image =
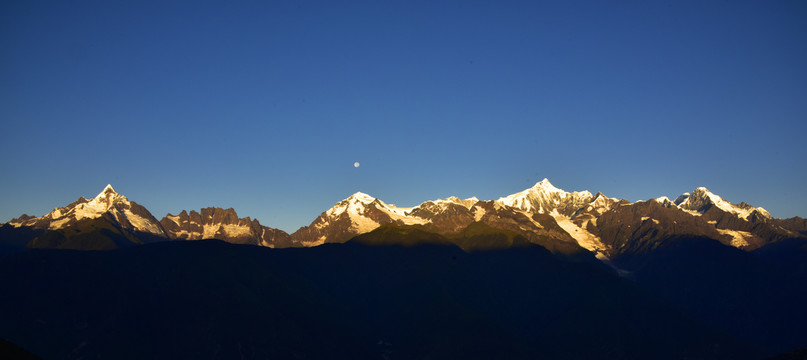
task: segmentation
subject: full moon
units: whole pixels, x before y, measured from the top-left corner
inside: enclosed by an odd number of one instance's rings
[[[358,168],[360,165],[360,163],[358,162],[354,162],[353,166],[356,168]]]

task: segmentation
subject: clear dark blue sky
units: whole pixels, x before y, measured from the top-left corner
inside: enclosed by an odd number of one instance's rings
[[[40,216],[81,196],[93,196],[109,182],[124,195],[150,209],[156,216],[209,206],[231,207],[268,225],[292,232],[343,198],[359,190],[404,207],[451,195],[492,199],[525,189],[545,177],[564,190],[588,190],[632,201],[665,195],[673,197],[702,185],[733,202],[746,201],[769,210],[775,217],[807,216],[807,1],[558,1],[554,2],[382,1],[248,1],[229,6],[214,2],[135,1],[111,6],[108,1],[9,1],[0,4],[0,223],[24,213]]]

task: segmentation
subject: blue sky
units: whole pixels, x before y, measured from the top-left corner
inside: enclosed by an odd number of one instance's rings
[[[81,196],[93,196],[110,182],[119,192],[150,209],[155,216],[210,206],[230,207],[267,225],[292,232],[357,190],[404,207],[452,195],[493,199],[523,190],[545,177],[564,190],[587,190],[633,201],[664,195],[673,197],[702,185],[730,201],[765,207],[776,217],[807,216],[807,146],[807,3],[800,1],[473,2],[459,1],[370,1],[364,2],[248,1],[225,5],[218,2],[25,2],[0,3],[0,162],[0,223],[24,213],[40,216]]]

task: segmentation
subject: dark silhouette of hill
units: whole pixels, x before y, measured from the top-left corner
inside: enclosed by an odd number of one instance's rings
[[[731,339],[632,282],[616,276],[595,264],[565,260],[536,245],[468,253],[420,231],[388,228],[390,244],[355,241],[309,248],[270,249],[211,240],[155,243],[109,251],[31,250],[0,257],[0,272],[4,294],[0,300],[0,335],[47,359],[76,358],[232,358],[239,359],[286,358],[327,359],[492,358],[733,359],[758,357],[754,350]],[[422,236],[440,243],[417,245]],[[514,240],[506,235],[483,243]]]
[[[385,224],[370,232],[359,235],[350,240],[355,243],[378,246],[385,245],[413,246],[426,244],[439,245],[454,245],[466,251],[481,251],[507,249],[515,247],[527,247],[532,245],[530,241],[514,231],[493,228],[485,223],[473,222],[459,232],[442,235],[428,230],[428,227],[419,225],[400,225],[393,223]]]
[[[634,256],[623,259],[616,259],[616,263],[632,272],[632,276],[636,281],[709,323],[722,329],[736,338],[760,348],[768,356],[807,346],[807,274],[804,269],[807,258],[807,242],[803,239],[785,240],[765,246],[752,252],[746,252],[707,238],[679,237],[665,240],[654,250],[642,256]]]
[[[40,234],[25,244],[26,248],[89,250],[110,250],[159,241],[167,241],[165,237],[121,227],[108,212],[99,217],[92,219],[84,219],[76,222],[73,226],[49,231]]]
[[[40,230],[28,227],[16,227],[6,224],[0,225],[0,254],[21,251],[25,249],[27,243],[38,236],[44,234],[47,230]]]
[[[4,339],[0,338],[0,358],[4,359],[15,360],[37,360],[41,358],[39,358],[30,353],[16,345]]]
[[[781,354],[764,359],[767,360],[802,360],[807,359],[807,348],[803,349],[800,349],[787,352],[788,353]]]
[[[769,244],[752,252],[754,254],[765,260],[770,264],[778,267],[780,271],[788,273],[792,276],[807,278],[807,239],[799,238],[795,239],[788,239],[778,242]]]

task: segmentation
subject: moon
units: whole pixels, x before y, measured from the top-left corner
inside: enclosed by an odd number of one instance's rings
[[[356,168],[358,168],[360,165],[360,163],[358,162],[354,162],[353,166]]]

